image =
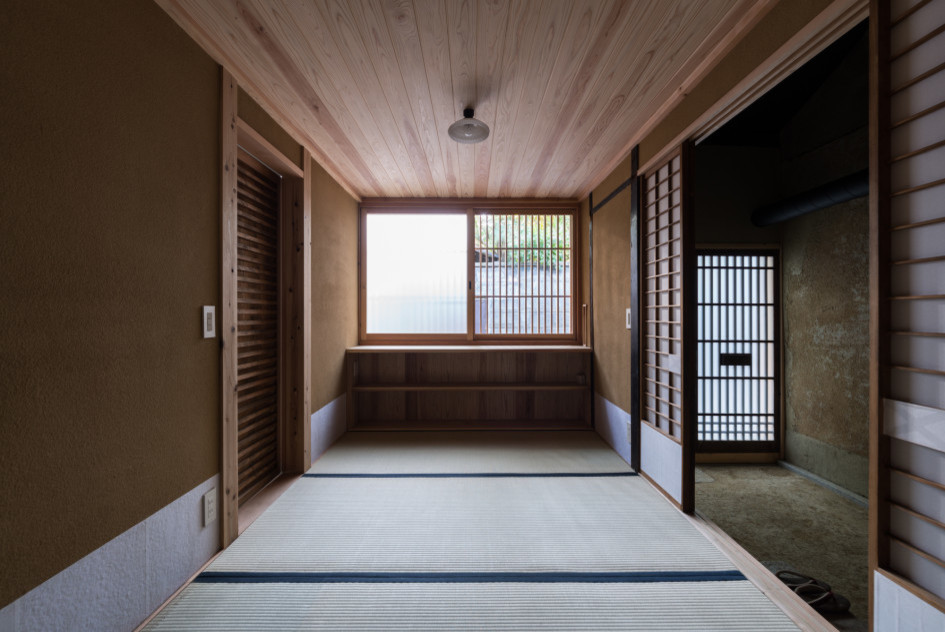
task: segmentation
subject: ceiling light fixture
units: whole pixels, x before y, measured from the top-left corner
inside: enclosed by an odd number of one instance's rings
[[[457,142],[465,144],[471,144],[484,141],[489,136],[489,127],[483,122],[474,117],[474,108],[465,108],[463,112],[463,118],[453,123],[448,129],[448,133],[451,138]]]

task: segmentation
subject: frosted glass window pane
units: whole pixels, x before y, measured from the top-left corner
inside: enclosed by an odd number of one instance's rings
[[[368,334],[465,334],[467,329],[467,224],[465,215],[403,214],[376,214],[367,214],[366,257],[366,328]]]

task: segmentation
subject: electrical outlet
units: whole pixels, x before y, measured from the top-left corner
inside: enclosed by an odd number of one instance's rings
[[[203,515],[204,519],[203,523],[205,527],[215,521],[217,517],[217,491],[215,487],[203,495]]]

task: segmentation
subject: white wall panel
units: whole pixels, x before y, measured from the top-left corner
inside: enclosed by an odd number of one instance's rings
[[[4,632],[30,632],[53,631],[126,632],[136,627],[220,549],[219,520],[205,527],[202,522],[203,494],[216,487],[219,508],[220,476],[216,475],[0,610],[0,629]]]
[[[631,460],[631,446],[628,435],[628,427],[631,420],[630,414],[600,395],[595,393],[595,431],[629,464]]]
[[[682,493],[682,478],[680,474],[682,470],[682,446],[657,430],[646,424],[641,424],[641,470],[645,473],[674,499],[681,503]]]
[[[945,629],[945,614],[914,595],[879,572],[874,572],[874,620],[873,629],[877,632],[940,632]]]

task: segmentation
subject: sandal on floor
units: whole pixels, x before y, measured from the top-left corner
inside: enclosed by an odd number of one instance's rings
[[[781,570],[776,573],[776,576],[789,587],[794,590],[801,586],[810,584],[818,587],[825,591],[830,591],[831,587],[826,583],[821,581],[794,571],[788,570]]]
[[[839,614],[847,612],[850,607],[850,603],[848,599],[835,593],[831,590],[815,583],[815,580],[798,586],[794,588],[795,593],[816,610],[822,614],[828,615],[833,614]]]

